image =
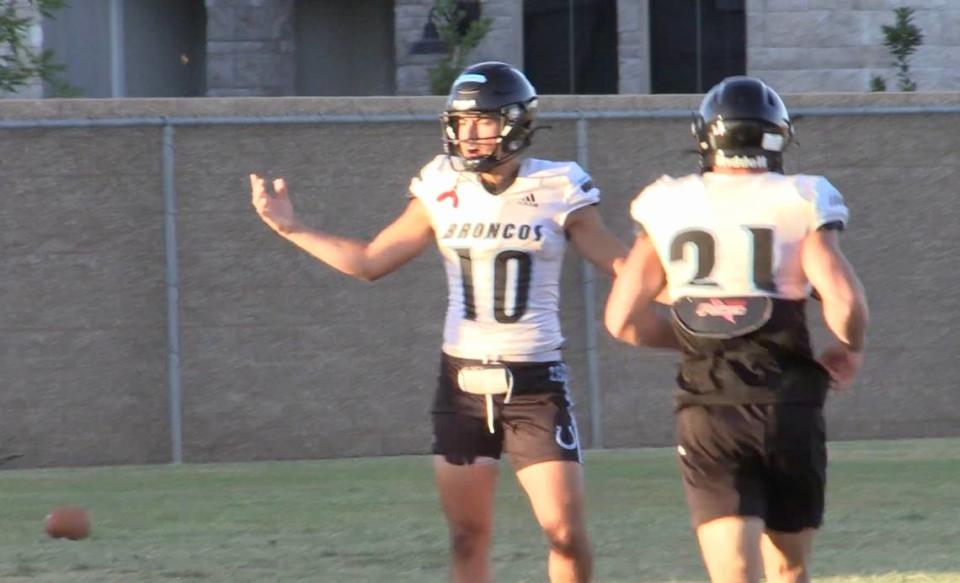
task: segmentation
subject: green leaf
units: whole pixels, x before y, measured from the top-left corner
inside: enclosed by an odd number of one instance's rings
[[[58,77],[65,67],[55,61],[53,52],[48,49],[39,51],[28,44],[28,38],[35,23],[34,16],[22,12],[24,4],[7,3],[0,12],[0,70],[0,91],[14,93],[20,88],[38,79],[45,81],[52,87],[58,87],[67,92],[76,89]],[[27,0],[27,5],[33,7],[43,17],[52,17],[55,11],[63,8],[66,4],[64,0]]]
[[[432,93],[436,95],[444,95],[448,93],[453,82],[464,67],[468,56],[482,41],[488,33],[492,25],[492,18],[485,17],[471,22],[464,28],[466,14],[459,6],[456,0],[435,0],[432,11],[434,24],[437,29],[438,35],[447,47],[447,53],[443,60],[434,65],[429,71]]]

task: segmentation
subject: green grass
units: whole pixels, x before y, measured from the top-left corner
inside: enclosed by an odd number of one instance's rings
[[[0,582],[277,582],[284,581],[409,583],[443,582],[446,577],[446,536],[432,484],[428,457],[395,457],[311,462],[12,471],[0,473]],[[960,440],[906,440],[832,444],[827,522],[817,541],[813,565],[816,581],[832,583],[954,583],[960,580]],[[588,451],[587,468],[590,525],[595,548],[597,582],[705,582],[683,503],[671,449]],[[499,582],[545,582],[545,549],[526,502],[508,471],[504,471],[498,498],[494,558]],[[42,519],[51,507],[65,503],[77,504],[92,510],[95,534],[83,542],[48,540],[42,532]]]

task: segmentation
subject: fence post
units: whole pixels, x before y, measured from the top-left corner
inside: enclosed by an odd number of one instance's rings
[[[581,260],[581,268],[584,303],[588,394],[589,398],[591,434],[590,448],[599,448],[603,447],[602,430],[602,410],[598,364],[596,323],[595,316],[596,308],[595,287],[594,282],[595,272],[591,264],[585,260]],[[589,168],[589,149],[587,129],[588,125],[587,119],[581,114],[576,121],[576,137],[577,163],[585,169]]]
[[[162,179],[164,203],[165,251],[165,275],[167,318],[167,357],[171,446],[171,461],[175,464],[182,464],[182,423],[179,318],[179,282],[177,252],[178,247],[176,226],[177,210],[174,169],[174,127],[167,122],[162,127]]]

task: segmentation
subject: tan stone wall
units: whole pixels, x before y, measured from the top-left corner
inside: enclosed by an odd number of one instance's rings
[[[396,95],[431,95],[429,70],[446,57],[445,53],[415,54],[414,47],[422,38],[434,0],[395,0],[394,24],[395,28]],[[481,5],[481,17],[490,19],[490,30],[478,46],[464,61],[468,64],[491,60],[503,61],[523,69],[523,3],[510,0],[482,0]]]
[[[878,74],[886,79],[888,91],[898,91],[893,57],[884,45],[883,26],[895,24],[894,8],[905,6],[915,9],[913,21],[925,38],[916,53],[910,56],[911,78],[917,84],[917,91],[960,91],[960,76],[956,64],[960,58],[960,3],[940,0],[747,0],[747,74],[761,77],[782,92],[868,91],[871,77]]]
[[[250,170],[287,177],[299,209],[311,224],[346,235],[370,237],[403,207],[407,181],[439,148],[438,124],[432,123],[195,126],[175,128],[175,183],[178,199],[184,460],[193,462],[418,453],[429,448],[429,408],[435,378],[446,289],[437,254],[433,251],[375,284],[359,283],[325,268],[267,231],[249,207],[246,175]],[[161,128],[0,129],[0,175],[6,187],[0,222],[0,456],[23,454],[12,466],[167,462],[170,458],[167,396]],[[956,204],[957,113],[831,117],[804,115],[797,120],[801,146],[788,157],[790,170],[827,174],[846,195],[854,217],[843,244],[869,289],[874,322],[866,371],[856,391],[830,402],[831,434],[834,438],[960,435],[960,400],[956,400],[957,352],[951,331],[960,324],[960,305],[956,298],[960,213]],[[604,193],[603,213],[615,233],[629,239],[628,201],[640,187],[664,173],[683,174],[695,167],[685,118],[590,121],[588,127],[589,168]],[[171,116],[268,116],[319,113],[434,113],[440,105],[438,98],[287,99],[256,99],[0,102],[0,119]],[[604,446],[666,445],[671,441],[670,402],[674,357],[665,353],[634,351],[616,344],[600,331],[599,354]],[[583,436],[590,436],[584,303],[580,267],[571,253],[563,278],[563,320]],[[544,97],[544,107],[552,111],[690,110],[696,96]],[[810,107],[960,106],[960,94],[786,96],[797,112]],[[551,120],[531,154],[549,158],[576,158],[575,124]],[[598,279],[598,312],[609,285]]]

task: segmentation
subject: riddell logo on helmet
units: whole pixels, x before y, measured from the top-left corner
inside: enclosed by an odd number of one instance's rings
[[[726,156],[722,150],[718,150],[715,156],[714,163],[714,167],[730,168],[755,169],[764,169],[768,168],[768,162],[767,157],[763,155],[753,156]]]

